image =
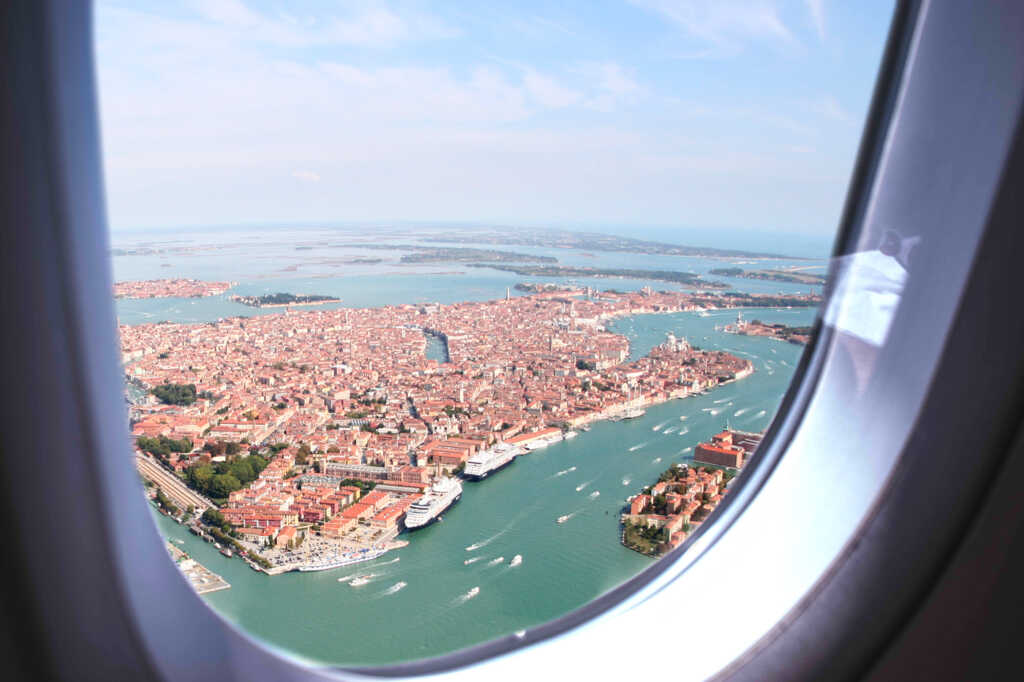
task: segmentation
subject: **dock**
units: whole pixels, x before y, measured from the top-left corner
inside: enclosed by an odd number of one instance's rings
[[[169,541],[167,547],[173,561],[198,594],[204,594],[228,589],[232,586],[220,576],[212,572]]]

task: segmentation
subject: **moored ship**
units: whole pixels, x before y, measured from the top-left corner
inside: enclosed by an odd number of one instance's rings
[[[506,443],[499,443],[493,447],[476,453],[469,458],[463,471],[463,475],[472,480],[480,480],[508,465],[514,460],[516,456],[522,453],[522,449]]]
[[[408,509],[405,521],[406,529],[413,530],[428,525],[439,517],[439,515],[460,499],[462,491],[462,485],[460,481],[454,478],[445,477],[438,480],[428,491],[424,496],[412,504]]]

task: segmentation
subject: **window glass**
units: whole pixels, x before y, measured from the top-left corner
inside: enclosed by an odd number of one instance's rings
[[[720,505],[755,453],[799,362],[819,313],[830,251],[891,13],[891,3],[641,0],[564,5],[395,2],[120,2],[96,2],[96,36],[115,290],[135,460],[169,554],[208,605],[254,636],[313,660],[336,664],[384,664],[437,655],[538,625],[586,604],[685,542]]]

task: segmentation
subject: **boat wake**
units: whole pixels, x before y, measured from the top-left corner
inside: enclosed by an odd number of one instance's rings
[[[726,398],[724,398],[717,400],[713,401],[715,405],[716,404],[720,404],[728,401],[733,399],[730,397]]]
[[[666,421],[658,424],[652,427],[652,431],[658,431],[664,427],[664,426],[670,422]]]
[[[683,449],[677,454],[684,454],[692,451],[694,449],[691,447],[687,447]]]
[[[719,409],[711,409],[708,413],[712,416],[717,416],[723,410]]]
[[[645,442],[630,447],[629,450],[630,452],[634,452],[644,447],[649,443]]]
[[[658,463],[662,461],[662,457],[658,457],[652,460],[652,464]]]
[[[481,560],[485,559],[486,557],[481,556],[477,556],[463,561],[464,565],[469,565]]]
[[[353,578],[348,584],[352,587],[360,587],[367,584],[372,581],[373,578],[378,577],[378,575],[373,573],[369,573],[371,574],[361,575]]]
[[[626,477],[622,479],[622,485],[624,486],[629,485],[630,481],[631,483],[631,479],[630,477]]]
[[[405,581],[400,581],[395,584],[382,592],[381,596],[391,595],[396,593],[408,585]]]
[[[576,492],[579,492],[586,488],[592,481],[586,481],[575,487]]]
[[[761,410],[753,417],[757,418],[761,418],[765,416],[766,416],[767,412],[766,410]]]
[[[457,599],[457,603],[460,604],[464,603],[472,599],[478,595],[480,591],[480,587],[474,587],[466,593],[462,595]]]
[[[683,436],[689,433],[689,431],[688,427],[684,427],[679,430],[678,434],[679,436]]]
[[[466,547],[465,549],[467,552],[474,551],[481,548],[486,546],[502,535],[507,531],[507,527],[506,529],[499,532],[489,538]]]
[[[600,491],[595,490],[589,494],[589,497],[593,499],[594,498],[598,498],[596,497],[600,496]]]
[[[499,556],[494,559],[490,560],[487,564],[487,566],[495,566],[500,564],[504,562],[504,558],[503,556]]]
[[[734,413],[734,416],[740,416],[749,411],[752,408],[742,408]]]
[[[576,471],[577,467],[575,466],[570,467],[570,468],[562,470],[556,473],[555,476],[558,477],[565,475],[574,471]]]
[[[676,429],[675,425],[666,429],[665,428],[664,434],[667,435],[673,433]]]

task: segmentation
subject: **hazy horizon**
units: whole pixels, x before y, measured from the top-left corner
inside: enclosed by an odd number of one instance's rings
[[[458,1],[437,6],[416,0],[282,3],[266,0],[139,2],[100,0],[95,5],[96,47],[109,221],[116,232],[203,226],[330,223],[490,224],[590,231],[744,231],[832,238],[844,198],[893,5],[883,0],[851,7],[822,0],[598,0],[567,9],[534,2],[492,7]]]

